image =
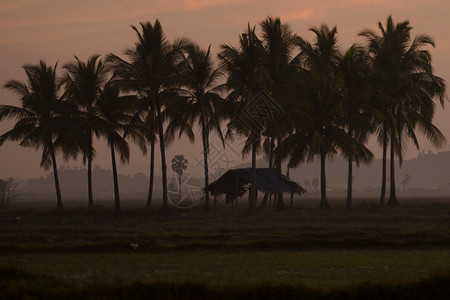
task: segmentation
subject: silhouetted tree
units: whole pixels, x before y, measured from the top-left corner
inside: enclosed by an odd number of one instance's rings
[[[19,141],[21,146],[30,147],[37,149],[42,149],[41,167],[47,170],[53,165],[53,170],[57,200],[57,207],[62,208],[63,206],[58,176],[58,171],[56,161],[56,151],[54,143],[55,139],[60,135],[65,133],[65,127],[70,110],[65,102],[60,100],[58,96],[58,89],[56,72],[57,64],[53,67],[46,66],[46,62],[42,61],[36,65],[25,65],[23,68],[26,74],[27,82],[23,82],[15,80],[10,80],[5,84],[5,88],[13,91],[20,97],[21,107],[6,105],[0,105],[0,121],[4,119],[16,119],[17,121],[13,128],[0,136],[0,146],[7,140]]]
[[[186,67],[183,73],[183,88],[181,91],[186,98],[185,103],[180,105],[179,100],[174,104],[174,108],[178,106],[177,110],[181,115],[171,117],[171,124],[174,130],[179,127],[181,133],[184,126],[188,123],[192,123],[197,119],[200,126],[202,138],[203,150],[204,184],[206,188],[209,184],[208,155],[209,153],[209,136],[211,131],[215,131],[224,143],[224,138],[220,127],[223,117],[219,112],[224,106],[224,99],[220,96],[223,85],[219,85],[218,82],[223,76],[219,68],[214,66],[210,52],[210,47],[205,51],[198,46],[194,44],[186,49]],[[209,204],[209,193],[205,190],[205,201],[204,208],[207,212],[210,209]]]
[[[372,119],[373,111],[369,105],[369,101],[371,94],[370,69],[369,58],[362,47],[354,45],[347,50],[339,64],[339,75],[341,78],[341,90],[343,98],[342,111],[342,126],[349,136],[362,144],[366,144],[370,134],[373,132]],[[351,208],[352,204],[353,168],[353,161],[358,166],[361,162],[370,163],[373,158],[373,153],[362,147],[354,149],[359,152],[352,151],[342,152],[343,156],[347,158],[348,162],[347,197],[346,204],[346,208]]]
[[[409,184],[409,180],[410,182],[411,176],[408,174],[406,174],[403,179],[401,183],[403,186],[403,191],[406,192],[406,186],[410,185]]]
[[[172,170],[178,174],[179,176],[179,201],[181,201],[182,176],[183,172],[187,169],[188,162],[189,161],[185,159],[184,155],[176,155],[172,160],[171,167],[172,165]]]
[[[273,18],[269,17],[259,23],[262,31],[261,38],[264,49],[264,55],[263,64],[269,78],[266,90],[271,96],[275,102],[276,108],[272,107],[273,110],[280,110],[276,116],[268,109],[269,114],[272,113],[262,134],[266,137],[263,148],[269,157],[269,168],[274,168],[280,175],[282,174],[281,165],[282,160],[284,159],[281,149],[282,139],[290,133],[293,127],[289,114],[284,111],[290,109],[290,104],[295,96],[295,81],[299,65],[298,56],[294,54],[294,50],[297,49],[296,40],[296,36],[289,25],[281,22],[281,18]],[[277,195],[276,209],[281,211],[285,206],[283,200],[283,193]],[[268,198],[266,194],[260,207],[264,206]]]
[[[104,137],[106,137],[111,153],[112,166],[114,187],[115,207],[114,211],[116,215],[120,213],[120,202],[118,176],[116,162],[116,150],[119,154],[121,163],[125,163],[129,161],[130,152],[128,143],[125,138],[126,134],[131,132],[130,125],[132,122],[132,112],[134,107],[132,104],[137,99],[133,96],[121,96],[119,87],[115,85],[113,79],[111,79],[106,83],[98,100],[98,112],[103,121],[100,128],[100,131]]]
[[[14,199],[16,195],[15,196],[15,191],[17,187],[17,183],[15,179],[12,177],[11,177],[4,179],[0,179],[0,209],[8,209],[10,204]]]
[[[418,149],[419,146],[415,131],[422,131],[431,143],[438,147],[444,144],[445,138],[439,129],[432,124],[435,108],[434,98],[439,97],[442,106],[445,98],[445,84],[443,79],[434,75],[431,63],[431,55],[429,51],[422,49],[427,46],[434,46],[434,41],[427,35],[418,35],[411,39],[410,33],[412,29],[407,20],[396,24],[389,15],[385,26],[379,21],[380,35],[368,28],[359,34],[367,38],[369,54],[372,56],[376,89],[376,99],[382,99],[384,120],[382,124],[383,147],[387,146],[388,139],[390,143],[390,194],[388,205],[395,206],[399,205],[395,190],[395,156],[397,156],[401,165],[403,158],[403,152],[405,148],[405,139],[410,138]]]
[[[351,136],[342,128],[343,118],[342,114],[343,102],[340,83],[341,79],[338,67],[342,57],[337,47],[336,27],[331,29],[323,24],[319,29],[315,27],[310,29],[316,36],[313,45],[299,37],[298,44],[301,50],[301,56],[303,67],[299,81],[297,105],[295,109],[290,110],[295,121],[295,131],[283,141],[290,154],[289,165],[294,166],[305,160],[312,161],[317,154],[320,159],[320,186],[321,194],[320,209],[329,209],[326,193],[326,180],[325,165],[327,157],[332,157],[339,152],[348,154],[362,152],[367,154],[370,152],[366,147]]]
[[[76,105],[76,110],[71,115],[72,124],[70,132],[66,135],[62,141],[63,152],[68,156],[73,155],[76,159],[77,153],[81,151],[83,164],[87,162],[88,180],[88,198],[89,208],[94,206],[93,198],[92,179],[92,163],[96,152],[93,146],[93,140],[94,136],[99,137],[103,120],[99,117],[97,102],[102,92],[108,71],[100,59],[98,55],[94,55],[84,62],[75,57],[75,61],[68,63],[63,66],[65,73],[62,77],[61,84],[65,89],[63,98]]]
[[[125,54],[130,61],[128,62],[113,54],[109,55],[108,60],[113,63],[116,69],[117,75],[123,90],[134,91],[138,95],[140,99],[147,101],[147,114],[149,122],[148,127],[154,125],[153,129],[157,131],[158,139],[160,147],[161,159],[162,181],[163,192],[162,207],[163,211],[168,209],[167,172],[165,150],[165,140],[163,124],[163,108],[166,100],[174,96],[174,91],[172,88],[181,84],[180,79],[184,61],[183,50],[191,43],[186,39],[178,39],[171,43],[167,41],[160,22],[157,19],[153,25],[150,22],[140,23],[141,31],[133,25],[132,28],[136,33],[138,40],[133,47],[125,51]],[[150,124],[154,117],[155,124]],[[151,196],[151,188],[149,194],[149,200]]]
[[[245,118],[246,110],[255,97],[267,84],[268,76],[263,64],[264,54],[264,49],[261,42],[257,36],[254,27],[253,28],[248,25],[247,31],[243,33],[239,36],[239,48],[228,45],[221,45],[221,51],[218,55],[221,67],[228,76],[226,82],[226,86],[230,92],[226,99],[231,103],[228,113],[233,122],[228,123],[229,129],[226,136],[232,137],[234,131],[239,134],[247,137],[243,150],[243,155],[247,154],[251,151],[252,171],[251,187],[249,198],[249,213],[253,213],[255,208],[257,192],[256,183],[256,154],[260,147],[261,133],[256,129],[251,127],[244,121],[239,120],[239,116]]]

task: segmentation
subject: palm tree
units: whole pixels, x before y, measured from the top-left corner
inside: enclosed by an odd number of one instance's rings
[[[25,65],[24,68],[28,82],[23,82],[16,80],[10,80],[5,84],[5,88],[13,91],[20,97],[21,107],[6,105],[0,105],[0,121],[4,119],[16,119],[17,121],[13,128],[0,136],[0,146],[5,140],[20,141],[20,146],[31,147],[38,149],[42,149],[41,167],[47,170],[52,166],[53,170],[57,200],[57,208],[63,207],[58,176],[58,171],[56,161],[56,149],[54,143],[55,139],[60,135],[65,134],[64,129],[64,123],[67,118],[68,109],[63,101],[58,97],[58,89],[56,72],[57,64],[53,67],[47,66],[43,60],[38,65]]]
[[[125,51],[125,55],[129,58],[130,62],[124,60],[113,54],[109,55],[108,61],[112,62],[117,72],[118,79],[123,90],[135,92],[140,98],[148,102],[147,109],[147,114],[152,114],[151,110],[155,110],[155,123],[154,130],[157,130],[161,156],[163,194],[162,209],[167,211],[168,207],[167,184],[167,172],[165,152],[165,142],[162,110],[166,100],[175,95],[172,87],[180,85],[179,79],[184,59],[182,50],[186,48],[189,43],[187,39],[177,39],[172,43],[168,42],[158,19],[153,25],[149,22],[141,23],[141,33],[135,26],[131,26],[137,35],[138,39],[134,47]]]
[[[204,181],[205,187],[209,185],[208,155],[209,153],[209,136],[211,131],[215,131],[224,143],[224,138],[220,127],[222,116],[218,113],[224,105],[224,100],[220,95],[222,86],[218,85],[218,81],[223,75],[219,68],[215,67],[212,60],[210,52],[210,47],[205,51],[201,49],[198,45],[193,45],[187,49],[186,69],[183,75],[184,88],[183,93],[187,97],[186,105],[183,109],[184,118],[171,117],[172,120],[180,120],[185,124],[194,122],[197,118],[201,130],[203,147]],[[205,190],[205,200],[204,209],[209,212],[209,193]]]
[[[102,92],[102,89],[106,79],[107,74],[107,70],[97,54],[89,58],[86,62],[82,62],[76,56],[74,61],[63,66],[66,72],[62,77],[61,84],[65,89],[64,97],[70,102],[75,104],[77,108],[76,114],[72,115],[73,127],[70,133],[62,143],[65,154],[72,153],[76,158],[78,148],[80,153],[81,151],[83,164],[87,162],[88,168],[88,199],[89,207],[93,207],[92,174],[92,163],[95,156],[95,150],[93,146],[93,140],[94,136],[99,137],[99,127],[102,121],[98,113],[97,102]]]
[[[300,109],[300,124],[296,124],[296,132],[287,139],[288,145],[292,143],[295,148],[289,147],[292,149],[297,149],[297,153],[291,153],[290,164],[294,166],[304,159],[304,155],[308,154],[308,160],[312,160],[314,155],[318,154],[320,158],[321,172],[320,182],[321,190],[321,196],[320,209],[329,209],[329,205],[326,197],[326,185],[325,164],[327,156],[336,153],[336,139],[342,137],[343,131],[339,127],[336,120],[342,105],[341,98],[337,90],[337,78],[336,74],[341,55],[337,47],[336,26],[330,30],[328,26],[322,24],[321,28],[314,27],[309,29],[316,35],[315,42],[313,45],[299,37],[298,44],[301,50],[301,56],[304,61],[305,71],[303,75],[307,86],[302,87],[306,94],[304,103],[298,105],[305,107]]]
[[[133,118],[132,113],[134,109],[134,104],[137,98],[134,96],[121,96],[120,92],[121,92],[120,88],[114,81],[114,76],[105,85],[97,102],[99,116],[102,120],[99,129],[102,136],[106,137],[108,145],[110,148],[112,164],[115,204],[114,212],[117,216],[120,211],[120,201],[118,179],[116,160],[116,150],[120,154],[120,162],[124,163],[128,162],[130,153],[128,143],[125,138],[131,131],[130,127],[133,127]]]
[[[226,82],[226,86],[230,92],[227,98],[228,102],[232,104],[228,112],[230,117],[235,118],[229,124],[228,137],[232,136],[234,129],[237,133],[248,137],[243,149],[244,155],[251,152],[252,162],[252,179],[249,200],[249,212],[253,213],[256,203],[257,190],[256,187],[256,155],[260,145],[261,134],[262,132],[260,127],[255,128],[248,124],[247,120],[240,120],[239,117],[245,118],[246,109],[251,105],[251,102],[259,92],[267,86],[267,73],[263,65],[264,49],[261,42],[255,32],[255,27],[252,28],[248,25],[247,31],[239,36],[239,49],[229,45],[221,45],[221,51],[218,55],[220,62],[220,66],[228,76]],[[234,116],[238,116],[237,120]]]
[[[435,76],[432,69],[430,51],[422,49],[427,46],[435,46],[434,41],[427,35],[419,35],[411,39],[410,33],[412,28],[406,20],[395,25],[391,15],[386,20],[386,26],[379,22],[380,35],[368,28],[359,34],[367,38],[369,52],[372,57],[377,88],[375,92],[378,100],[382,98],[384,119],[387,120],[382,124],[383,144],[384,148],[390,141],[390,180],[391,186],[388,204],[394,206],[399,205],[395,189],[395,156],[397,156],[401,165],[403,158],[403,152],[405,148],[405,140],[411,138],[416,148],[420,147],[414,130],[422,131],[433,144],[438,147],[444,143],[445,139],[439,129],[432,124],[435,108],[434,98],[438,97],[443,106],[445,94],[445,84],[442,78]]]
[[[298,56],[294,56],[294,51],[296,48],[296,37],[289,25],[281,22],[280,18],[273,18],[269,17],[260,23],[262,34],[262,43],[265,51],[263,61],[264,67],[268,74],[270,79],[267,91],[275,101],[280,111],[277,116],[273,115],[270,119],[270,124],[267,125],[263,133],[266,137],[263,148],[269,159],[269,168],[274,168],[273,164],[275,159],[277,173],[281,174],[281,162],[283,158],[279,155],[281,150],[275,151],[276,146],[280,148],[282,146],[280,142],[290,132],[292,125],[289,116],[285,111],[289,109],[295,95],[294,88],[294,80],[298,71]],[[277,198],[276,206],[278,210],[284,208],[284,204],[281,193]],[[268,198],[266,194],[260,206],[262,208],[265,204]],[[275,153],[278,156],[274,159]]]
[[[320,184],[321,194],[320,209],[329,209],[326,193],[326,179],[325,166],[327,157],[332,157],[339,151],[348,155],[355,153],[364,153],[368,155],[369,151],[366,147],[348,135],[342,127],[342,119],[343,97],[340,86],[341,76],[337,70],[342,58],[337,46],[336,27],[330,29],[327,25],[323,25],[319,28],[314,27],[310,29],[316,36],[314,45],[298,37],[298,44],[301,50],[300,56],[304,69],[300,74],[297,106],[296,110],[290,110],[293,114],[292,118],[296,120],[295,131],[283,141],[290,157],[288,164],[292,167],[305,160],[309,161],[313,160],[316,154],[320,159]]]
[[[175,155],[175,156],[172,160],[171,164],[172,170],[178,174],[179,176],[179,200],[181,203],[181,197],[182,177],[183,171],[187,170],[188,160],[185,159],[184,155]]]
[[[343,127],[346,131],[348,135],[356,140],[360,143],[365,144],[372,130],[372,111],[368,103],[371,93],[371,83],[369,79],[370,71],[369,59],[363,48],[358,45],[352,45],[346,52],[339,65],[339,69],[341,80],[343,100],[342,113]],[[346,208],[351,208],[352,204],[353,163],[354,161],[358,167],[360,162],[369,163],[373,157],[372,153],[364,151],[359,153],[347,153],[348,165],[347,195]]]

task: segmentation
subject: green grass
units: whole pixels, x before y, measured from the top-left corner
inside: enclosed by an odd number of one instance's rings
[[[304,293],[320,298],[332,295],[360,295],[365,291],[384,292],[390,295],[407,294],[415,287],[426,290],[435,284],[450,283],[450,203],[446,200],[436,204],[416,200],[394,209],[372,205],[358,205],[352,210],[337,209],[325,212],[305,206],[277,213],[265,211],[249,216],[244,214],[245,208],[234,210],[221,206],[216,214],[193,210],[161,214],[157,209],[145,210],[137,206],[124,209],[120,217],[113,217],[111,209],[100,207],[93,209],[82,207],[71,207],[61,210],[49,208],[30,208],[25,205],[19,205],[9,210],[0,212],[0,267],[0,271],[15,276],[2,278],[1,284],[11,286],[5,291],[11,295],[29,290],[31,295],[39,295],[39,286],[46,296],[52,295],[57,298],[64,294],[98,298],[102,293],[120,298],[123,292],[138,295],[165,295],[176,289],[181,293],[171,296],[183,298],[190,293],[205,293],[213,299],[220,295],[245,298],[249,294],[256,299],[267,286],[267,294],[287,291],[287,298]],[[134,243],[140,245],[135,249],[131,247]]]

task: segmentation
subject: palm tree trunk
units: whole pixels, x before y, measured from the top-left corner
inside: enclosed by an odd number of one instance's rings
[[[353,164],[352,159],[349,159],[348,164],[348,178],[347,191],[347,195],[346,208],[349,209],[351,208],[352,204],[352,185],[353,177],[352,173],[353,169]]]
[[[150,159],[150,171],[149,188],[147,201],[146,206],[147,208],[151,207],[152,201],[153,190],[154,176],[154,161],[155,143],[153,142],[151,142]]]
[[[272,169],[273,165],[273,156],[274,142],[273,138],[270,138],[269,158],[269,169]],[[265,193],[264,197],[261,203],[258,207],[259,210],[261,210],[265,208],[270,195],[269,193]]]
[[[114,214],[117,215],[120,213],[120,204],[119,191],[118,180],[117,169],[116,165],[115,154],[114,143],[111,141],[110,149],[111,151],[113,177],[114,191],[115,201],[115,205]]]
[[[90,208],[92,208],[94,207],[93,196],[92,177],[92,160],[90,157],[88,160],[88,198],[88,203]]]
[[[320,207],[318,208],[327,210],[330,208],[327,200],[326,191],[326,176],[325,172],[326,154],[325,152],[322,148],[320,151],[320,157],[321,165],[320,174],[321,178],[320,182],[321,188],[321,196]]]
[[[159,142],[160,146],[161,158],[162,182],[163,188],[162,211],[167,211],[169,210],[168,201],[167,178],[167,172],[165,152],[165,142],[161,112],[161,107],[158,94],[156,96],[157,120],[158,124]]]
[[[392,130],[391,137],[391,147],[390,152],[391,150],[390,159],[390,196],[387,205],[392,206],[399,206],[399,204],[398,200],[396,196],[395,183],[395,152],[394,133]]]
[[[277,194],[276,200],[274,199],[275,210],[278,211],[284,210],[286,207],[285,203],[284,202],[283,195],[284,194],[281,193]],[[277,173],[281,175],[282,175],[281,161],[278,161],[277,164]]]
[[[49,148],[52,161],[53,170],[54,174],[55,187],[57,196],[57,207],[59,208],[63,208],[63,206],[60,188],[59,181],[57,166],[56,162],[56,158],[54,150],[53,145],[54,144],[50,143]]]
[[[204,171],[205,189],[209,184],[209,178],[208,171],[209,173],[208,166],[208,155],[209,149],[208,138],[208,134],[206,131],[205,125],[203,121],[202,122],[202,131],[203,149],[204,169]],[[205,201],[204,208],[205,212],[210,210],[209,203],[209,192],[205,190]]]
[[[381,186],[380,205],[384,205],[385,200],[386,186],[386,170],[387,150],[387,144],[388,142],[386,128],[384,124],[383,127],[383,148],[382,167],[382,181]]]
[[[249,207],[248,211],[249,213],[253,213],[255,208],[257,192],[256,181],[256,149],[257,145],[256,142],[253,142],[252,147],[252,170],[251,187],[250,192]]]
[[[181,183],[182,178],[182,174],[180,172],[179,175],[179,198],[178,202],[179,201],[178,203],[182,202],[181,201],[181,195],[182,181]]]

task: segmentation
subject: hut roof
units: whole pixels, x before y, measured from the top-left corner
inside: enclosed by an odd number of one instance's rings
[[[218,194],[227,194],[227,198],[232,195],[233,199],[236,196],[242,196],[249,187],[250,187],[252,170],[251,168],[243,168],[241,169],[236,169],[230,170],[205,188],[206,191],[215,192]],[[285,193],[295,193],[304,194],[308,192],[293,181],[282,175],[278,174],[271,169],[267,168],[256,168],[256,185],[258,189],[266,193],[272,194]]]

